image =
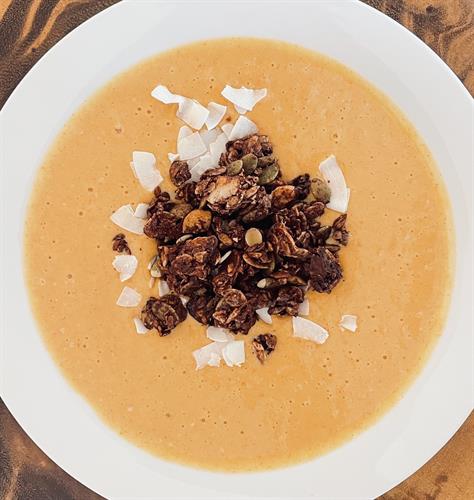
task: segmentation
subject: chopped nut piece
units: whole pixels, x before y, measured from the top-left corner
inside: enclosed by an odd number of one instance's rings
[[[331,196],[331,191],[327,182],[322,179],[318,178],[314,178],[311,182],[311,191],[316,201],[321,202],[325,204],[329,203]]]
[[[257,245],[261,243],[262,243],[263,239],[262,234],[258,229],[254,228],[249,228],[245,234],[245,240],[247,245],[250,246]]]
[[[211,225],[212,219],[212,215],[209,211],[200,209],[196,209],[189,212],[186,216],[183,221],[183,232],[186,233],[199,234],[206,233],[209,229]]]
[[[267,333],[268,334],[261,334],[253,339],[252,344],[253,350],[258,360],[263,364],[267,357],[275,350],[277,342],[277,338],[275,335]]]
[[[177,160],[172,162],[169,170],[170,178],[173,184],[178,187],[182,186],[183,184],[191,178],[191,176],[188,165],[187,161],[181,161]]]
[[[159,298],[150,297],[142,311],[142,316],[141,318],[146,328],[151,329],[155,329],[159,332],[160,336],[167,336],[180,322],[184,321],[187,315],[187,311],[178,295],[173,294],[169,294]]]
[[[297,196],[297,192],[295,187],[290,185],[284,185],[274,189],[271,196],[272,208],[275,210],[279,210],[286,207],[296,200]]]

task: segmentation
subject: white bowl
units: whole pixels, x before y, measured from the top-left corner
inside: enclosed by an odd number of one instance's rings
[[[261,497],[374,498],[412,474],[441,448],[463,422],[472,409],[472,214],[472,101],[466,90],[446,65],[425,45],[394,21],[359,2],[247,2],[231,3],[222,1],[203,3],[120,2],[80,26],[49,51],[20,83],[1,112],[2,230],[2,332],[1,394],[9,409],[31,438],[60,466],[88,487],[109,498],[178,497],[194,498]],[[85,401],[66,383],[43,345],[30,310],[22,275],[22,238],[24,215],[33,177],[49,145],[71,114],[91,93],[122,70],[155,53],[196,39],[230,36],[265,36],[290,41],[324,53],[346,64],[388,95],[404,112],[430,148],[440,168],[451,198],[457,237],[455,286],[448,321],[443,335],[423,371],[400,403],[375,425],[337,450],[307,463],[270,472],[236,475],[201,471],[165,462],[127,443],[102,423]]]

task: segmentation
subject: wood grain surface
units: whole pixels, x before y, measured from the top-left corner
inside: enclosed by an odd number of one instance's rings
[[[0,0],[0,109],[22,78],[41,56],[70,31],[90,17],[116,2],[118,0]],[[464,83],[470,92],[474,95],[474,0],[364,0],[370,5],[385,13],[408,28],[438,53]],[[73,479],[48,458],[29,438],[17,423],[0,399],[0,500],[85,500],[102,498]],[[408,479],[380,498],[386,500],[474,500],[474,416],[472,415],[446,446],[428,463]]]

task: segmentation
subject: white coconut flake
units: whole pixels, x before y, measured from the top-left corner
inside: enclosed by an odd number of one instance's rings
[[[151,290],[154,287],[156,279],[155,277],[151,276],[148,283],[148,286]]]
[[[143,188],[149,191],[152,191],[164,180],[160,172],[156,167],[156,161],[155,157],[152,153],[140,151],[133,151],[133,159],[131,165],[135,175],[138,179]]]
[[[180,296],[180,299],[183,305],[186,306],[187,302],[188,304],[189,298],[189,297],[184,296]]]
[[[208,326],[206,333],[207,337],[211,340],[217,342],[229,342],[234,341],[233,335],[229,333],[226,329],[212,326]]]
[[[179,160],[179,154],[175,153],[168,153],[168,159],[171,163],[177,160]]]
[[[255,312],[261,320],[268,324],[272,324],[272,318],[268,311],[269,309],[268,307],[264,307],[264,308],[257,309]]]
[[[238,366],[245,362],[245,350],[244,341],[241,340],[229,342],[225,344],[222,350],[222,356],[225,362],[229,367]]]
[[[188,168],[191,169],[200,161],[201,157],[198,157],[191,159],[187,161],[188,165]]]
[[[187,98],[183,98],[183,100],[179,102],[178,110],[176,116],[186,123],[188,125],[196,130],[200,130],[203,126],[207,120],[209,116],[209,110],[198,102],[192,99]]]
[[[225,133],[221,133],[214,142],[210,144],[209,149],[211,156],[215,166],[217,166],[222,153],[226,153],[226,145],[229,140]]]
[[[237,112],[237,113],[242,114],[240,115],[246,114],[247,110],[246,109],[239,106],[238,105],[234,105],[234,107]]]
[[[200,157],[199,162],[191,168],[190,172],[191,176],[191,181],[198,182],[203,173],[212,168],[214,168],[217,164],[213,159],[210,153],[207,153]]]
[[[250,135],[258,133],[258,127],[250,120],[244,116],[241,115],[237,120],[228,138],[229,141],[237,140]]]
[[[240,113],[240,110],[251,111],[255,105],[267,95],[267,88],[259,89],[249,89],[245,87],[238,88],[234,88],[228,85],[226,85],[221,94],[235,106],[237,111]]]
[[[146,219],[148,216],[147,212],[149,207],[149,204],[143,203],[139,203],[136,208],[134,212],[134,216],[139,218],[142,219]]]
[[[137,291],[132,288],[125,286],[122,290],[121,294],[117,300],[116,304],[121,307],[134,307],[138,306],[141,300],[141,295]]]
[[[346,185],[345,179],[342,171],[338,164],[334,155],[331,155],[319,165],[319,170],[328,184],[331,191],[331,196],[330,201],[327,205],[328,208],[341,213],[347,213],[350,192]]]
[[[112,263],[113,268],[119,273],[120,281],[122,282],[127,280],[131,278],[134,274],[137,268],[138,264],[137,258],[133,255],[117,255],[114,259]]]
[[[199,133],[195,132],[187,136],[186,136],[178,141],[178,152],[180,159],[184,161],[192,159],[206,153],[207,149]]]
[[[208,130],[214,129],[220,122],[225,115],[227,111],[227,107],[214,102],[209,102],[208,107],[209,115],[205,123]]]
[[[156,99],[165,104],[179,104],[185,97],[175,94],[171,93],[167,87],[163,85],[159,85],[153,89],[151,93],[152,97]]]
[[[131,205],[130,204],[122,206],[113,213],[110,218],[114,224],[125,230],[139,235],[143,234],[143,229],[145,224],[145,220],[139,218],[134,215],[134,211]]]
[[[234,126],[232,123],[226,123],[220,127],[221,129],[227,137],[229,137],[231,133]]]
[[[357,329],[357,316],[353,315],[351,315],[345,314],[347,315],[342,315],[339,325],[342,329],[348,330],[354,333]]]
[[[310,309],[309,300],[305,298],[303,302],[299,304],[298,313],[299,316],[308,316],[310,311]]]
[[[159,279],[158,286],[158,292],[160,297],[162,297],[170,293],[170,289],[165,279]]]
[[[196,362],[196,370],[202,369],[206,366],[219,366],[222,358],[222,346],[226,344],[218,342],[213,342],[201,348],[194,351],[192,354]]]
[[[178,142],[188,136],[193,134],[193,130],[189,127],[186,125],[182,125],[184,126],[181,126],[178,132],[177,141]]]
[[[145,334],[149,332],[149,331],[145,326],[141,320],[140,318],[133,318],[134,323],[137,335],[138,334]]]
[[[199,131],[201,138],[207,149],[208,150],[209,150],[210,144],[216,141],[216,140],[220,134],[221,133],[219,128],[214,128],[211,130],[203,130]]]
[[[326,341],[330,334],[324,328],[317,324],[311,321],[304,318],[298,317],[292,317],[293,331],[293,336],[312,341],[318,344],[322,344]]]

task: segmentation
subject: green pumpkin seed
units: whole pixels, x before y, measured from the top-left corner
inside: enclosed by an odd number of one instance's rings
[[[250,153],[244,156],[243,156],[241,160],[243,165],[243,169],[245,174],[248,175],[252,174],[256,168],[258,163],[258,159],[257,158],[254,154]]]
[[[272,182],[278,177],[279,171],[279,166],[277,162],[274,162],[263,169],[263,170],[259,177],[258,182],[259,185],[264,185],[268,184]]]
[[[259,158],[258,159],[257,166],[260,168],[264,168],[276,162],[276,158],[270,155],[271,156],[266,156]]]
[[[235,160],[226,167],[226,174],[232,176],[237,175],[242,171],[243,161],[241,160]]]

